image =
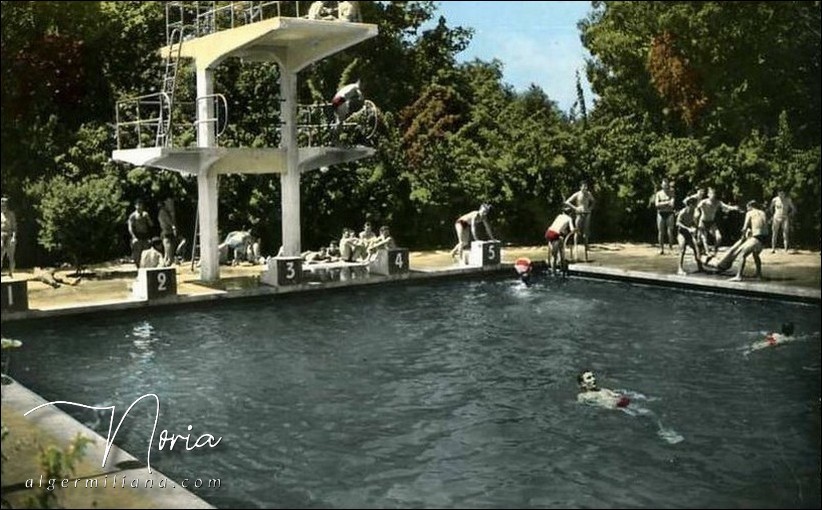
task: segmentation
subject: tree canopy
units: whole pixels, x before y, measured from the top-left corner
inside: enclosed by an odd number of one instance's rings
[[[471,44],[472,29],[453,25],[437,12],[435,1],[361,2],[364,21],[378,24],[380,35],[313,65],[299,74],[300,102],[328,100],[343,81],[360,79],[365,93],[383,111],[374,158],[303,175],[302,185],[303,245],[314,248],[338,236],[342,227],[357,227],[365,221],[389,224],[399,243],[417,249],[452,245],[453,219],[484,202],[492,203],[495,229],[504,241],[535,244],[563,201],[586,178],[599,202],[593,232],[594,240],[652,240],[655,226],[648,200],[663,175],[674,181],[679,200],[698,186],[716,186],[727,201],[766,200],[780,187],[789,190],[801,212],[795,238],[817,247],[820,221],[820,2],[593,2],[590,14],[579,23],[581,41],[592,54],[585,71],[597,97],[586,99],[580,86],[573,111],[564,113],[538,85],[517,91],[503,81],[504,63],[495,60],[462,62],[458,55]],[[47,262],[67,255],[55,245],[58,213],[65,207],[109,224],[100,228],[110,239],[87,239],[95,249],[82,253],[82,264],[127,251],[125,202],[146,198],[150,206],[169,195],[176,198],[181,231],[192,231],[197,192],[195,182],[169,172],[112,163],[114,106],[118,99],[159,90],[163,65],[156,51],[165,44],[164,2],[2,2],[2,113],[0,117],[2,188],[18,214],[21,264]],[[228,97],[229,123],[220,145],[264,148],[278,144],[279,76],[276,65],[229,59],[217,69],[215,91]],[[279,247],[281,210],[278,176],[236,175],[220,179],[220,228],[224,232],[251,225],[261,232],[266,253]],[[179,95],[194,100],[194,73],[183,70]],[[88,192],[88,204],[58,204]]]

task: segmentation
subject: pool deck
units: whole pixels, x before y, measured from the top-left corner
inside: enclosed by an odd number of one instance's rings
[[[364,276],[352,266],[353,273],[343,280],[305,283],[289,287],[270,287],[259,283],[260,266],[223,267],[221,280],[215,284],[201,284],[189,265],[177,266],[178,290],[177,296],[151,301],[132,298],[129,287],[137,273],[132,264],[94,267],[94,276],[82,278],[78,284],[54,288],[34,279],[34,272],[19,272],[15,277],[28,279],[29,310],[22,312],[2,312],[2,322],[84,314],[217,302],[228,299],[283,295],[374,284],[447,278],[468,278],[486,274],[498,276],[507,273],[513,278],[512,264],[519,256],[542,261],[546,254],[545,247],[503,247],[503,262],[500,266],[485,268],[456,266],[446,250],[410,253],[410,273],[394,276]],[[733,283],[725,276],[696,273],[680,276],[676,274],[677,254],[658,255],[656,247],[648,244],[611,243],[592,245],[588,263],[570,264],[570,276],[626,282],[816,304],[822,301],[819,251],[762,252],[764,281],[748,280]],[[33,490],[20,487],[29,478],[40,476],[36,460],[40,445],[54,444],[65,448],[78,432],[95,440],[75,471],[78,477],[107,474],[99,467],[106,440],[58,409],[37,411],[41,416],[24,418],[22,413],[46,401],[17,383],[2,386],[2,421],[10,432],[4,443],[3,497],[16,507],[23,506]],[[68,508],[92,507],[127,508],[209,508],[207,503],[184,489],[105,489],[58,489],[58,505]],[[128,460],[121,471],[110,467],[109,479],[116,473],[142,482],[149,476],[154,476],[156,486],[164,475],[155,471],[152,475],[130,455],[114,447],[107,465],[111,467]],[[745,275],[753,274],[753,262],[749,260]],[[694,271],[693,261],[686,258],[686,269]],[[68,280],[64,270],[55,274]]]
[[[28,279],[29,310],[23,311],[3,311],[1,322],[154,307],[192,304],[232,299],[276,295],[382,283],[400,280],[413,280],[468,276],[491,272],[511,272],[512,263],[520,256],[542,261],[547,253],[543,247],[504,247],[502,265],[483,268],[456,265],[446,251],[411,252],[409,273],[389,277],[357,274],[358,264],[348,265],[355,272],[348,279],[332,281],[314,281],[286,287],[270,287],[259,282],[262,266],[223,267],[220,282],[205,284],[198,281],[198,274],[188,264],[177,266],[178,295],[150,301],[135,298],[128,289],[137,274],[133,264],[113,264],[93,268],[93,276],[84,278],[76,285],[62,285],[56,289],[34,279],[34,272],[19,272],[15,279]],[[818,303],[822,300],[820,277],[820,253],[807,251],[762,253],[764,281],[753,280],[754,263],[749,259],[745,274],[749,277],[741,282],[731,282],[727,276],[697,273],[680,276],[676,274],[677,256],[671,253],[658,255],[657,248],[649,245],[611,243],[593,245],[589,255],[590,263],[571,263],[570,274],[575,276],[734,294],[765,298]],[[686,270],[694,271],[693,261],[686,258]],[[304,266],[315,271],[322,266]],[[347,265],[333,264],[338,269]]]

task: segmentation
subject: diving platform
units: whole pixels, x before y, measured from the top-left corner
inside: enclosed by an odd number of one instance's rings
[[[268,174],[284,174],[288,173],[287,152],[284,148],[253,148],[197,147],[181,148],[171,147],[143,147],[145,148],[115,150],[112,156],[114,160],[128,163],[132,165],[165,169],[187,175]],[[301,174],[321,168],[352,162],[375,155],[375,149],[363,146],[343,147],[299,147],[299,160],[297,168]]]
[[[178,51],[180,57],[194,59],[198,68],[212,68],[227,58],[235,57],[250,61],[261,62],[275,61],[293,72],[298,72],[311,64],[378,35],[378,26],[373,24],[342,22],[334,20],[313,20],[298,18],[272,18],[192,39],[183,39],[178,49],[176,44],[163,47],[160,51],[164,58]]]
[[[318,20],[310,8],[307,17],[300,17],[300,2],[294,4],[296,17],[281,16],[283,9],[290,9],[293,5],[279,2],[168,2],[166,6],[166,45],[158,50],[165,61],[165,76],[158,92],[119,101],[116,110],[117,148],[112,154],[113,160],[141,167],[162,169],[196,177],[198,194],[198,221],[194,237],[199,239],[201,281],[213,281],[219,279],[218,226],[218,176],[229,174],[280,174],[282,222],[282,254],[287,257],[297,257],[301,253],[300,210],[300,175],[313,170],[356,161],[376,154],[374,148],[348,144],[362,143],[361,139],[339,140],[340,131],[348,124],[333,125],[329,115],[320,113],[314,123],[301,123],[298,113],[298,73],[314,63],[378,35],[378,25],[359,22],[360,17],[344,15],[340,9],[342,2]],[[272,62],[278,65],[280,94],[270,99],[279,103],[278,147],[222,147],[217,141],[227,125],[229,102],[224,95],[214,92],[215,73],[219,65],[228,58],[240,58],[247,62]],[[192,104],[196,120],[182,110],[183,103],[175,93],[183,61],[194,68],[196,94]],[[364,118],[373,119],[370,134],[358,133],[367,141],[377,128],[377,109],[371,101],[365,101]],[[315,133],[334,134],[333,144],[312,145]],[[196,146],[189,146],[191,131],[196,132]]]

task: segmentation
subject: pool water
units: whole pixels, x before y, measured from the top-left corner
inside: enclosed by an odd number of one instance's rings
[[[4,336],[21,339],[25,345],[15,353],[10,375],[49,400],[66,400],[93,405],[118,405],[118,417],[137,397],[154,392],[162,400],[158,431],[206,433],[222,437],[219,446],[192,451],[152,451],[151,465],[174,478],[221,479],[221,488],[193,491],[217,507],[712,507],[820,507],[820,307],[578,279],[545,281],[527,289],[512,275],[511,279],[469,280],[357,288],[171,310],[4,325]],[[633,402],[624,412],[577,404],[576,374],[587,367],[595,371],[601,386],[630,392]],[[153,406],[137,404],[115,441],[143,461],[154,418]],[[796,323],[795,342],[747,354],[746,348],[787,321]],[[65,407],[67,411],[105,436],[109,421],[94,412]]]

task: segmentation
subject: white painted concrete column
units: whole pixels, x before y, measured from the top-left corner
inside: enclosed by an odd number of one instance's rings
[[[286,69],[282,64],[280,70],[280,84],[282,104],[281,119],[281,148],[285,149],[286,155],[286,172],[281,175],[282,234],[284,253],[286,257],[300,256],[301,251],[300,212],[300,190],[299,153],[297,137],[297,74]]]
[[[198,174],[198,202],[200,249],[200,281],[214,281],[219,279],[218,226],[218,176],[212,173],[209,167],[205,168],[200,167]],[[197,127],[198,147],[216,147],[215,123],[208,121],[214,118],[214,102],[210,97],[213,93],[213,84],[214,74],[212,69],[198,69],[196,74],[198,99],[197,106],[197,113],[198,123]]]

